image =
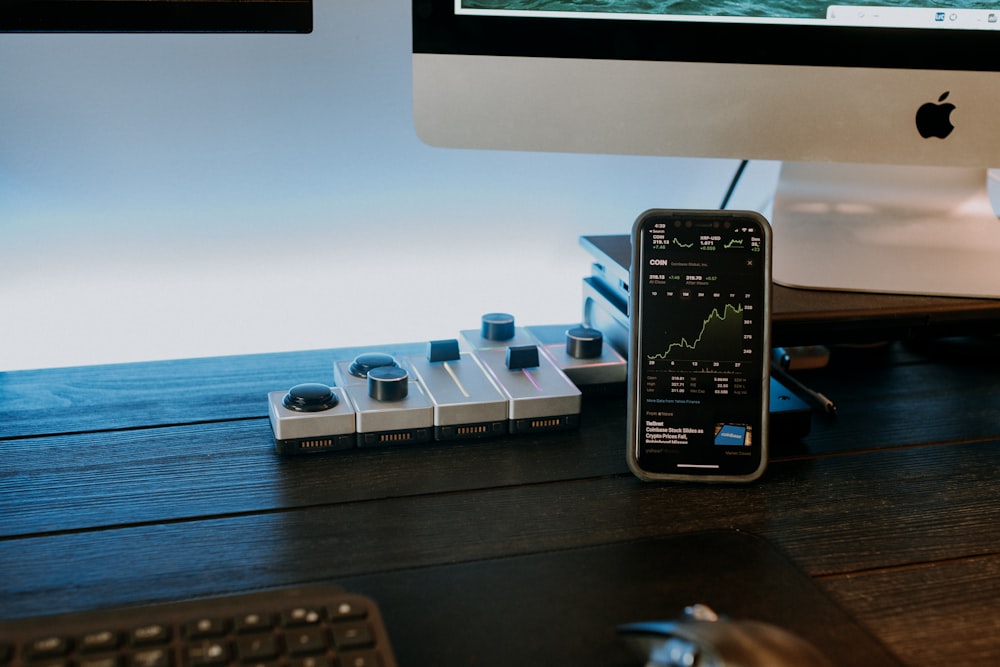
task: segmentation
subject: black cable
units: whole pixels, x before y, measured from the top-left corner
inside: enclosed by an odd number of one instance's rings
[[[732,196],[733,195],[741,177],[750,161],[744,158],[740,163],[732,178],[729,186],[723,198],[719,207],[722,210],[726,209]]]

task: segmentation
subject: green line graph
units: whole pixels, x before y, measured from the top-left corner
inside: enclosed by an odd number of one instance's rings
[[[696,352],[700,355],[715,358],[725,358],[732,357],[740,350],[743,336],[742,305],[726,304],[720,313],[719,308],[713,308],[704,320],[697,336],[689,340],[686,336],[672,343],[662,352],[646,355],[651,360],[662,360],[675,356],[688,357],[689,353]]]

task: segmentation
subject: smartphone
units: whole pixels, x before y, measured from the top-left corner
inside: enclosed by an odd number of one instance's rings
[[[650,210],[641,215],[633,226],[630,278],[630,338],[628,360],[629,404],[628,464],[640,479],[718,482],[747,482],[761,477],[767,464],[771,287],[771,232],[769,223],[757,213],[740,211]]]

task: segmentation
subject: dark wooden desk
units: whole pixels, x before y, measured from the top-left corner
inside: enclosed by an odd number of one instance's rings
[[[1000,664],[1000,358],[993,344],[949,341],[914,349],[897,345],[874,351],[835,350],[833,367],[799,377],[840,403],[837,419],[815,418],[811,434],[801,443],[779,443],[764,481],[746,488],[641,484],[628,473],[623,456],[625,400],[617,397],[586,400],[581,429],[567,433],[507,438],[466,445],[442,444],[286,459],[274,454],[264,394],[305,381],[331,381],[332,360],[351,357],[359,350],[321,351],[0,374],[0,617],[6,618],[216,594],[318,581],[346,581],[359,585],[380,576],[472,577],[476,566],[662,536],[736,527],[772,543],[908,666]],[[406,620],[385,609],[390,632],[404,638]]]

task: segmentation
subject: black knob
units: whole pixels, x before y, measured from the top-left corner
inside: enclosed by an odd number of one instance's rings
[[[383,366],[371,370],[368,374],[368,393],[371,398],[380,401],[398,401],[404,399],[408,394],[408,375],[407,371],[396,366]]]
[[[506,361],[506,365],[509,370],[518,370],[526,368],[534,368],[540,365],[538,348],[534,345],[527,345],[523,346],[511,346],[507,348]]]
[[[335,407],[339,401],[335,393],[326,385],[318,383],[304,383],[292,387],[282,400],[282,405],[288,409],[299,412],[320,412]]]
[[[353,376],[361,378],[366,378],[371,369],[388,366],[398,366],[395,360],[390,354],[380,353],[366,353],[357,356],[353,361],[349,369],[349,373]]]
[[[490,313],[482,316],[481,331],[481,336],[487,340],[496,341],[502,341],[512,339],[515,334],[514,316],[506,313]]]
[[[458,341],[455,339],[447,339],[443,340],[435,340],[429,342],[428,347],[427,358],[429,362],[436,362],[455,361],[460,359],[460,350]]]
[[[603,342],[603,334],[598,330],[587,327],[575,327],[566,331],[566,351],[569,356],[580,359],[588,359],[600,357],[602,352]]]

